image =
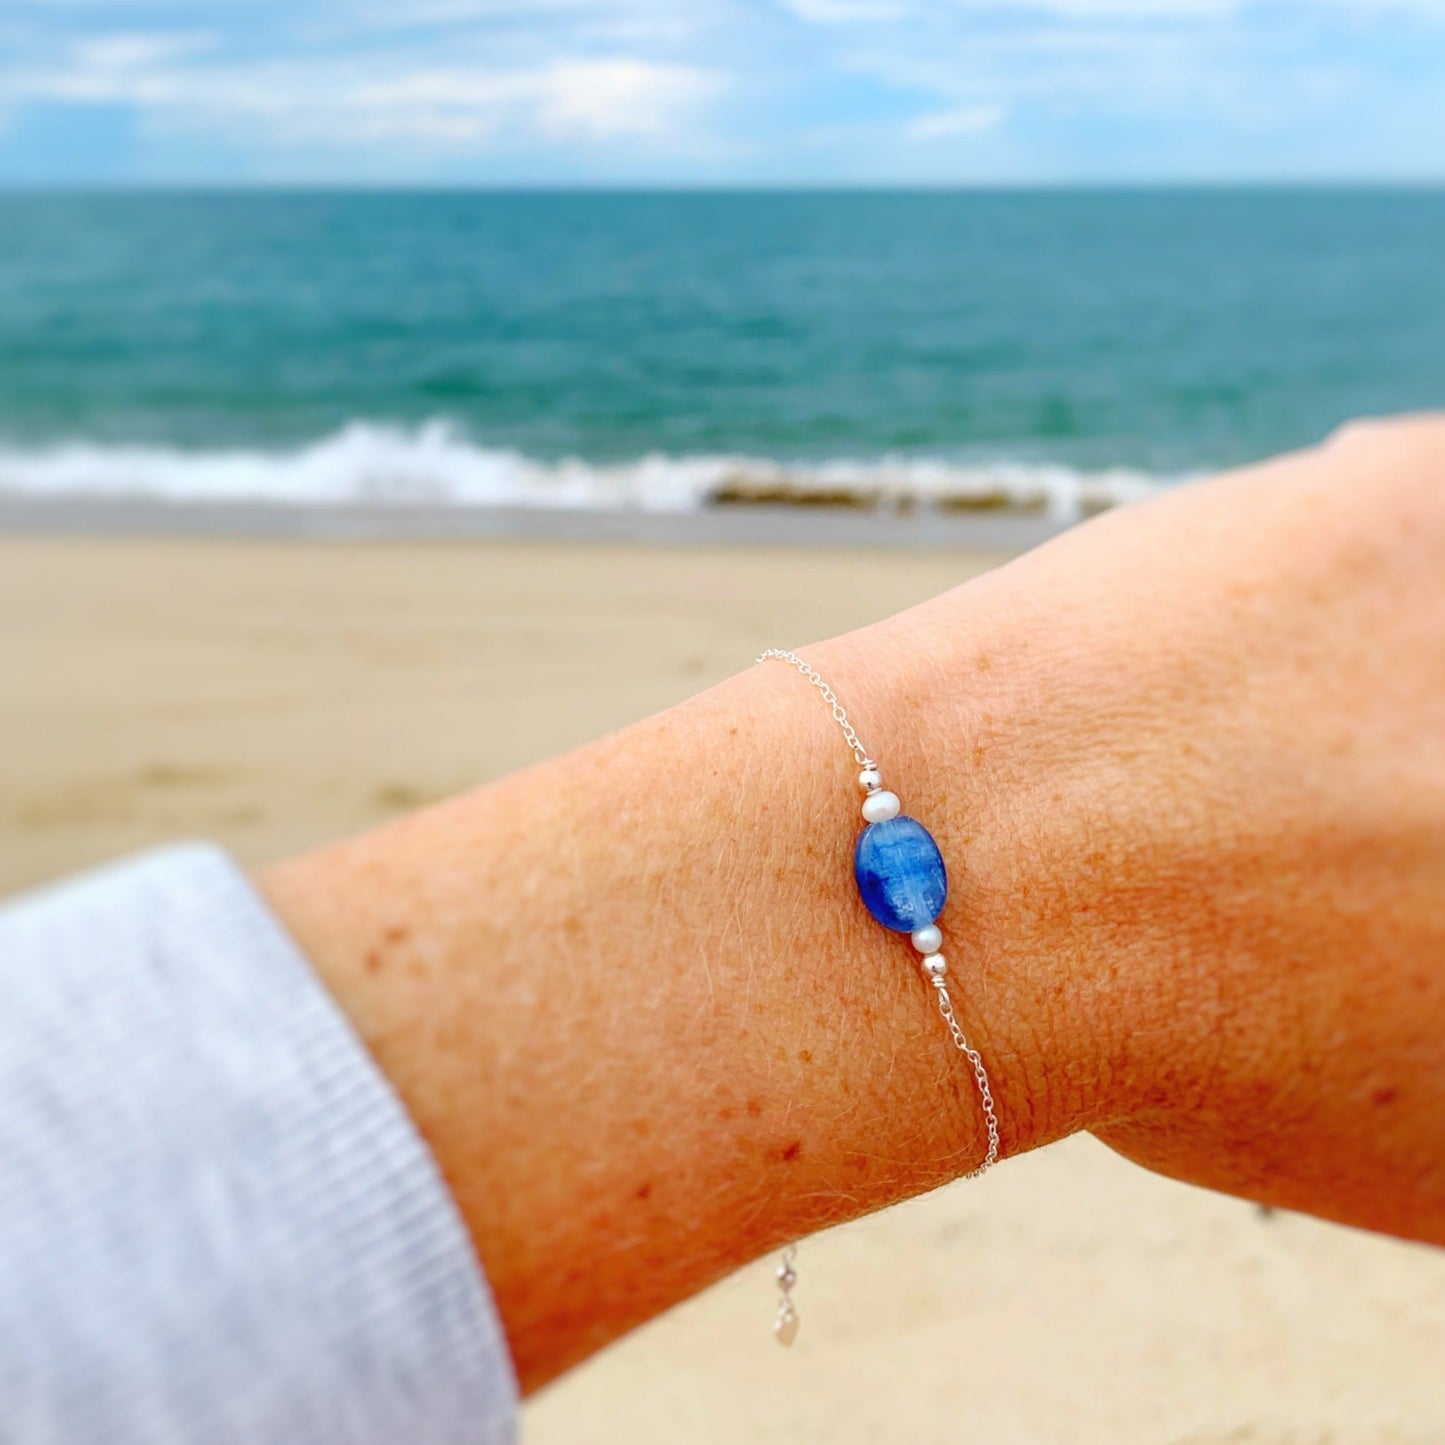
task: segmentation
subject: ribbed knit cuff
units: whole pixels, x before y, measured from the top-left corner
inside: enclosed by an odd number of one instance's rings
[[[517,1392],[501,1328],[468,1237],[434,1162],[398,1099],[314,973],[245,877],[222,852],[200,845],[168,849],[41,893],[0,911],[0,1399],[14,1439],[140,1445],[203,1441],[252,1445],[490,1445],[513,1437]]]

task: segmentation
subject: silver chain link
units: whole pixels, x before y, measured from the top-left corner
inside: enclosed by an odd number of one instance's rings
[[[981,1056],[969,1043],[957,1019],[944,978],[931,980],[936,990],[939,1010],[949,1030],[956,1048],[963,1053],[973,1070],[987,1129],[988,1144],[984,1158],[980,1163],[961,1177],[965,1179],[974,1179],[986,1172],[999,1158],[999,1127],[989,1078]]]
[[[872,767],[872,760],[860,740],[836,694],[819,673],[808,663],[793,652],[785,649],[769,648],[756,658],[756,664],[775,658],[786,662],[800,672],[821,694],[830,707],[834,719],[840,727],[857,763],[862,767]]]

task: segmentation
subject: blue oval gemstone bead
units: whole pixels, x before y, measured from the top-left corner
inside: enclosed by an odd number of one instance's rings
[[[875,919],[891,930],[910,933],[933,922],[943,908],[947,893],[947,876],[942,856],[931,834],[917,821],[904,815],[867,826],[859,837],[855,853],[855,877],[864,904]]]

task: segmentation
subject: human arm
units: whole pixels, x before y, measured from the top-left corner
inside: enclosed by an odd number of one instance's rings
[[[944,919],[961,1015],[994,1075],[1007,1153],[1086,1127],[1169,1173],[1396,1232],[1445,1239],[1441,1152],[1441,919],[1445,605],[1439,428],[1419,423],[1343,442],[1099,520],[998,572],[879,626],[804,651],[832,680],[911,811],[933,829],[954,872]],[[433,1147],[489,1272],[524,1386],[537,1383],[772,1244],[944,1181],[981,1153],[978,1109],[905,945],[873,926],[852,893],[853,767],[824,709],[794,673],[758,669],[617,737],[262,876],[262,886],[367,1040]]]

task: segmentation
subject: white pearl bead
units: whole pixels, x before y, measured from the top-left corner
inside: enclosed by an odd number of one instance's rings
[[[940,978],[944,976],[947,970],[946,961],[941,953],[936,952],[923,957],[922,964],[925,973],[932,978]]]
[[[936,953],[941,949],[942,937],[941,931],[936,925],[930,924],[913,932],[912,937],[913,946],[921,953],[927,955]]]
[[[873,792],[881,788],[881,774],[877,769],[869,768],[861,771],[858,776],[858,782],[860,787],[869,792]]]
[[[890,791],[884,790],[869,795],[862,803],[862,815],[867,822],[874,823],[890,820],[898,816],[902,805],[897,795]]]

